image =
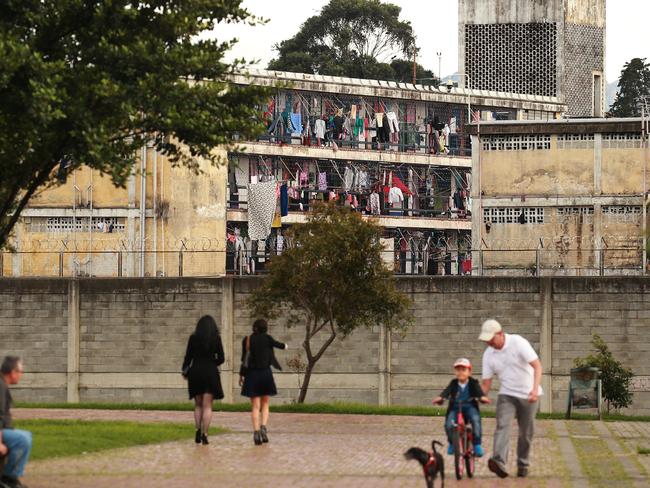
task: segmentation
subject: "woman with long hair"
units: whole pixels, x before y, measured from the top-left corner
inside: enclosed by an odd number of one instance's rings
[[[271,365],[279,370],[282,370],[274,355],[274,348],[287,349],[287,345],[276,341],[267,332],[269,327],[265,319],[259,319],[253,323],[253,334],[244,338],[242,342],[242,365],[239,383],[242,388],[242,395],[250,398],[251,402],[252,421],[254,432],[254,444],[259,445],[269,441],[267,433],[270,397],[278,394],[271,369]]]
[[[194,411],[195,426],[196,430],[195,443],[209,444],[208,437],[208,432],[212,417],[213,400],[224,398],[218,367],[225,362],[223,346],[215,320],[211,316],[207,315],[200,318],[196,326],[194,333],[190,335],[182,368],[183,375],[188,381],[189,398],[194,400],[195,404]]]

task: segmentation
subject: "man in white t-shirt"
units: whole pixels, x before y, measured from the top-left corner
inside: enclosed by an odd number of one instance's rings
[[[506,469],[512,420],[517,419],[519,431],[517,450],[517,477],[526,477],[528,473],[530,449],[534,431],[534,421],[539,397],[542,393],[541,385],[542,367],[538,356],[528,341],[519,335],[505,334],[499,322],[491,319],[484,322],[479,339],[488,345],[483,355],[482,388],[486,396],[491,389],[493,376],[499,377],[500,388],[496,405],[496,415],[497,425],[494,438],[493,456],[487,461],[489,469],[503,479],[508,476]]]

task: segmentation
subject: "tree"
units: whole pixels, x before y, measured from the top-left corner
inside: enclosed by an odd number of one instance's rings
[[[410,22],[398,20],[402,9],[394,4],[383,3],[378,0],[331,0],[318,15],[310,17],[293,37],[275,46],[279,56],[270,62],[268,69],[370,79],[381,79],[412,82],[412,62],[415,39]],[[409,66],[408,77],[404,77],[404,64]],[[418,73],[424,73],[425,69],[418,65]],[[434,78],[429,71],[429,76],[418,76],[422,78]]]
[[[249,303],[256,316],[276,316],[284,305],[288,311],[288,323],[292,326],[300,325],[305,331],[303,345],[306,355],[306,364],[298,402],[304,403],[314,367],[338,336],[346,337],[358,328],[383,325],[392,330],[404,330],[411,322],[408,297],[395,289],[395,283],[392,274],[382,259],[381,228],[345,207],[329,204],[315,207],[305,224],[294,226],[290,233],[295,245],[271,261],[268,274],[261,286],[252,293]]]
[[[183,164],[198,172],[198,157],[218,162],[212,148],[230,142],[234,133],[240,133],[245,138],[252,137],[262,130],[256,108],[269,95],[265,88],[233,86],[227,82],[227,75],[243,65],[243,61],[227,64],[222,58],[233,43],[198,36],[220,24],[245,21],[255,23],[257,19],[240,6],[242,0],[207,1],[203,0],[99,1],[60,0],[6,0],[0,6],[0,216],[0,249],[5,245],[20,213],[37,190],[64,182],[68,173],[83,164],[110,176],[115,186],[123,186],[132,170],[138,149],[149,140],[175,164]]]
[[[576,367],[595,367],[600,369],[600,375],[602,382],[602,393],[607,405],[607,412],[609,413],[612,407],[616,410],[630,406],[632,403],[631,381],[633,376],[631,369],[624,367],[620,361],[616,360],[605,341],[597,334],[593,334],[592,345],[596,351],[596,354],[591,354],[585,358],[576,358],[575,363]]]
[[[639,104],[643,96],[650,96],[650,63],[646,63],[646,59],[635,58],[625,64],[620,76],[618,86],[618,91],[610,110],[609,115],[613,117],[637,117],[641,116]]]

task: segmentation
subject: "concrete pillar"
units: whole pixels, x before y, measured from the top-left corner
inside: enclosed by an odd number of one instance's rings
[[[79,315],[80,306],[79,283],[78,279],[70,279],[68,287],[68,312],[67,335],[67,403],[79,403],[79,384],[80,362],[80,319]]]
[[[540,401],[540,406],[541,412],[546,413],[552,412],[552,398],[553,394],[552,389],[552,336],[553,332],[552,307],[552,292],[553,282],[552,278],[547,277],[540,280],[541,310],[542,308],[540,334],[540,360],[543,368],[542,385],[544,393]]]
[[[482,268],[482,252],[481,254],[483,231],[484,225],[482,211],[481,179],[480,152],[480,139],[475,135],[471,136],[472,144],[472,181],[471,185],[472,207],[472,264],[473,268],[472,275],[480,275]]]
[[[25,247],[22,240],[23,236],[22,229],[25,224],[20,220],[17,225],[14,226],[14,246],[16,251],[23,251]],[[23,275],[22,265],[23,255],[18,252],[14,252],[16,253],[12,253],[12,272],[11,276],[15,277],[19,277]],[[27,255],[30,260],[32,255]]]
[[[603,255],[598,251],[605,246],[602,240],[602,207],[600,203],[594,203],[593,227],[594,231],[593,235],[594,245],[594,262],[597,274],[603,265],[602,261]],[[594,134],[594,192],[595,200],[602,195],[602,134]]]
[[[387,406],[391,404],[391,354],[392,342],[390,330],[384,325],[380,325],[379,348],[379,361],[378,368],[379,372],[378,385],[378,403],[382,406]]]
[[[234,355],[234,290],[234,280],[232,276],[222,278],[221,318],[221,328],[220,332],[224,349],[225,361],[221,368],[221,379],[225,397],[224,402],[229,403],[233,403],[234,394],[233,389],[236,385],[234,383],[233,378],[237,365]]]

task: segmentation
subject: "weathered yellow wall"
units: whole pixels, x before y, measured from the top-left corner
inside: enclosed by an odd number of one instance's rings
[[[643,149],[637,148],[618,148],[614,149],[603,149],[602,154],[601,186],[603,195],[641,195],[643,192]]]
[[[98,172],[86,167],[82,167],[69,175],[65,184],[53,187],[38,193],[30,202],[29,207],[57,207],[72,208],[75,196],[74,186],[78,187],[84,206],[88,203],[88,188],[92,185],[92,199],[94,208],[122,208],[127,206],[127,189],[115,187],[108,176],[103,176]]]
[[[183,275],[188,276],[225,275],[226,197],[227,170],[225,165],[215,166],[206,161],[200,161],[201,174],[196,174],[184,168],[173,168],[164,156],[157,155],[156,207],[166,201],[170,208],[165,219],[157,216],[155,226],[157,235],[154,243],[154,151],[147,150],[146,207],[150,216],[145,219],[145,276],[163,275],[178,276],[178,253],[181,241],[185,241],[187,246],[184,256]],[[59,251],[66,249],[63,265],[64,275],[71,275],[74,269],[100,276],[118,276],[118,253],[122,251],[122,268],[125,276],[139,273],[140,252],[134,253],[130,269],[126,250],[138,251],[140,247],[140,228],[139,217],[141,180],[138,174],[135,178],[135,204],[136,218],[130,220],[124,217],[125,231],[101,234],[98,230],[91,232],[30,232],[30,225],[21,220],[16,226],[14,244],[18,250],[32,252],[16,256],[4,255],[2,270],[5,276],[18,275],[29,276],[40,275],[57,276],[59,272]],[[91,172],[87,167],[75,171],[75,180],[70,176],[66,184],[46,190],[30,203],[30,208],[73,208],[74,183],[83,190],[83,209],[87,208],[87,188],[91,180]],[[92,173],[93,196],[94,209],[111,208],[128,209],[128,190],[114,187],[108,178]],[[92,265],[89,261],[89,250],[100,251],[92,254]],[[219,151],[222,158],[226,157],[225,151]],[[129,222],[133,227],[129,233]],[[138,161],[136,170],[141,169]]]
[[[524,195],[534,196],[557,195],[588,195],[593,193],[594,183],[594,164],[593,149],[557,149],[553,139],[551,150],[515,151],[485,151],[481,152],[482,186],[485,196]]]

